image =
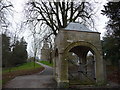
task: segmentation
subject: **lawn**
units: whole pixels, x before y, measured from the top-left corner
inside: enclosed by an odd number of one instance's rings
[[[53,67],[53,63],[51,63],[48,61],[39,61],[40,63]]]
[[[16,76],[27,75],[28,75],[40,72],[41,71],[45,68],[39,65],[40,64],[35,63],[35,67],[34,68],[34,63],[33,62],[29,62],[24,64],[23,64],[19,66],[11,68],[11,70],[7,69],[3,69],[2,72],[3,72],[2,75],[2,86],[4,87],[5,84],[10,80],[16,77]]]
[[[25,63],[19,66],[10,68],[6,68],[5,70],[5,67],[2,71],[2,73],[11,72],[21,70],[26,70],[35,69],[41,67],[39,64],[35,63],[35,68],[34,66],[34,62],[27,62],[29,63]]]

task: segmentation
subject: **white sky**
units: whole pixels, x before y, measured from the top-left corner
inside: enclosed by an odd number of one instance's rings
[[[96,17],[96,24],[95,22],[96,26],[95,26],[100,33],[101,31],[102,37],[104,34],[105,28],[104,30],[105,26],[105,22],[106,23],[108,19],[107,20],[106,16],[102,16],[104,15],[100,14],[102,9],[103,9],[103,5],[108,1],[106,0],[93,0],[93,1],[101,3],[102,4],[97,5],[97,9],[99,6],[99,9],[96,15],[99,17]],[[24,8],[24,3],[28,1],[26,0],[8,0],[11,1],[13,3],[14,7],[14,10],[17,12],[14,12],[14,19],[13,17],[14,21],[13,23],[16,22],[17,23],[21,23],[19,22],[23,21],[23,14],[22,16],[23,12],[22,12]],[[13,24],[14,27],[17,27],[15,26],[17,25]]]
[[[108,20],[106,16],[102,16],[104,15],[100,14],[102,9],[103,9],[103,5],[108,1],[106,0],[93,0],[93,1],[101,3],[100,4],[95,6],[98,8],[99,8],[97,14],[96,12],[97,18],[96,16],[95,26],[97,30],[97,31],[101,33],[101,39],[104,35],[105,29],[106,24],[105,24]],[[24,14],[23,11],[24,7],[24,3],[28,1],[29,0],[9,0],[7,1],[11,1],[13,4],[15,12],[14,13],[13,19],[11,19],[13,22],[13,28],[16,29],[17,28],[16,23],[18,23],[18,24],[22,21],[24,20],[23,15]],[[25,39],[28,43],[28,48],[29,46],[28,51],[30,50],[30,44],[31,46],[30,39],[31,38],[27,37],[27,35],[29,32],[26,33],[22,35],[26,36],[25,37]]]

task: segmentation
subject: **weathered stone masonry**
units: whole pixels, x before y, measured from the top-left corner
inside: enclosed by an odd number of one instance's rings
[[[104,67],[104,63],[102,55],[102,50],[100,38],[100,33],[98,32],[92,31],[85,27],[85,26],[78,23],[70,23],[66,28],[60,29],[60,30],[56,38],[55,39],[55,49],[54,66],[55,70],[54,72],[55,78],[57,82],[59,87],[64,87],[70,84],[69,76],[68,71],[69,66],[68,63],[68,54],[69,52],[73,52],[76,53],[77,56],[81,58],[82,62],[84,62],[86,58],[85,57],[89,50],[95,55],[95,75],[96,81],[95,79],[96,84],[101,84],[105,83],[106,80]]]

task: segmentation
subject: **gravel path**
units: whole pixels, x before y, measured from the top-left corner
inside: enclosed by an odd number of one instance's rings
[[[56,86],[56,84],[53,77],[53,68],[46,65],[42,64],[38,62],[36,62],[44,67],[46,68],[41,72],[36,74],[31,75],[19,76],[11,80],[5,87],[6,88],[55,88]]]

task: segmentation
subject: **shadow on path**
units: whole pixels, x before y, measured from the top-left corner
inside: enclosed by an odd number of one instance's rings
[[[56,86],[56,82],[54,81],[53,74],[53,68],[46,65],[42,64],[38,62],[35,62],[43,66],[44,67],[46,68],[41,72],[36,74],[31,75],[19,76],[13,79],[9,82],[7,84],[5,87],[6,88],[55,88]]]

